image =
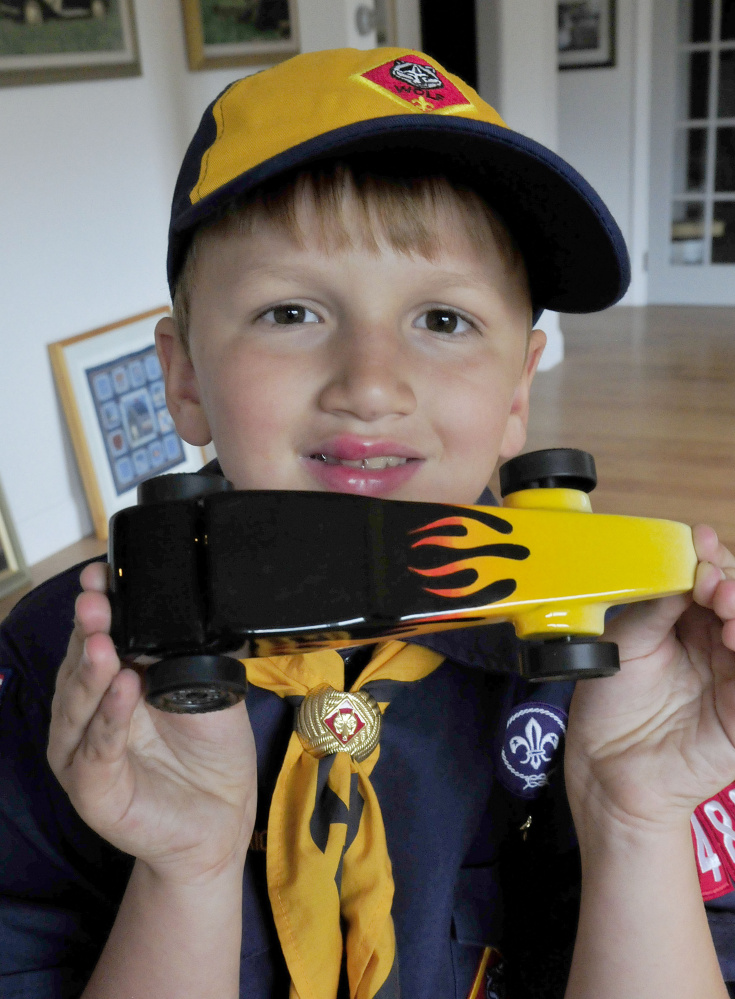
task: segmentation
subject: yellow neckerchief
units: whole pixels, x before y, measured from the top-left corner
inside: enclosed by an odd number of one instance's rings
[[[267,881],[274,919],[292,982],[290,999],[336,999],[342,962],[343,926],[346,940],[346,963],[351,999],[398,999],[398,968],[394,929],[391,914],[394,887],[381,810],[369,777],[379,758],[379,744],[361,764],[341,750],[320,760],[308,753],[295,731],[291,736],[270,807],[267,840]],[[299,703],[312,688],[327,683],[339,691],[344,687],[344,662],[337,651],[327,650],[308,654],[244,660],[248,682]],[[421,679],[438,667],[445,657],[428,649],[391,640],[381,645],[351,688],[352,693],[378,680],[409,682]],[[378,700],[382,714],[389,702]],[[378,698],[385,686],[375,688]]]

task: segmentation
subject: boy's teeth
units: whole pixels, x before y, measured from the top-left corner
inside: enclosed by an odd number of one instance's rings
[[[318,455],[318,458],[330,464],[369,470],[380,470],[390,467],[395,467],[405,464],[408,459],[395,456],[382,456],[356,460],[339,459],[330,456]]]

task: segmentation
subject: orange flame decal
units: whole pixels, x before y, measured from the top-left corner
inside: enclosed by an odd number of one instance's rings
[[[454,577],[452,587],[441,589],[424,587],[426,592],[453,600],[487,591],[486,596],[496,601],[509,595],[517,587],[513,579],[498,579],[498,559],[523,560],[529,556],[529,550],[523,546],[497,541],[498,533],[507,534],[512,533],[512,525],[498,516],[484,512],[475,516],[453,516],[434,521],[411,531],[411,534],[444,529],[444,532],[423,537],[412,543],[412,549],[426,547],[467,550],[467,557],[457,560],[423,567],[409,566],[409,571],[425,577]]]

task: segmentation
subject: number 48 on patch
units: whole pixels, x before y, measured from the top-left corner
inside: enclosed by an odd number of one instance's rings
[[[720,897],[732,891],[735,880],[735,782],[717,795],[700,805],[692,816],[691,823],[693,840],[702,894],[705,901]]]

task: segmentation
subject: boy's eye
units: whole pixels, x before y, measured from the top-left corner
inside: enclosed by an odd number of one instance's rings
[[[420,328],[425,328],[433,332],[447,334],[463,333],[472,329],[471,323],[453,310],[436,308],[428,310],[416,320],[415,325]]]
[[[312,311],[303,306],[295,304],[289,303],[274,307],[265,312],[262,317],[263,318],[279,325],[303,324],[308,323],[316,323],[320,322],[319,317]]]

